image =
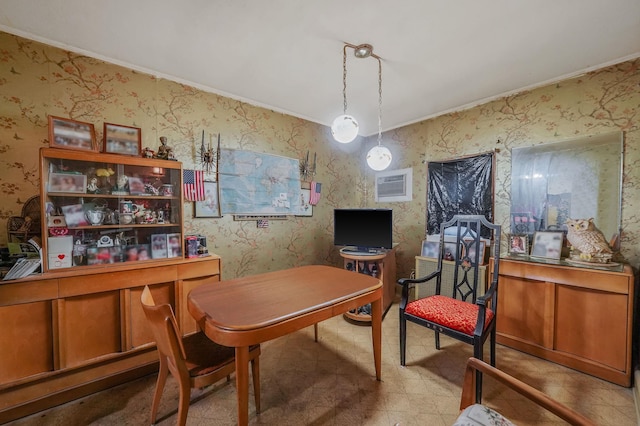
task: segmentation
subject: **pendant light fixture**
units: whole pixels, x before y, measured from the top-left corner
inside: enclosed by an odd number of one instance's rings
[[[389,149],[381,145],[382,135],[382,70],[381,61],[378,56],[371,54],[373,56],[378,60],[378,92],[379,96],[378,109],[378,126],[377,145],[375,146],[367,153],[366,160],[370,168],[376,171],[381,171],[387,168],[390,164],[392,160],[392,155]]]
[[[347,114],[347,97],[346,92],[347,80],[347,56],[346,51],[347,47],[356,47],[348,44],[343,47],[343,114],[335,118],[331,126],[331,132],[334,139],[340,143],[351,143],[358,135],[359,126],[355,118]]]
[[[363,58],[374,57],[378,62],[378,93],[379,97],[378,108],[378,136],[377,140],[378,144],[371,149],[367,154],[366,160],[370,168],[374,170],[379,171],[386,169],[390,164],[392,159],[392,155],[388,148],[381,145],[382,133],[382,73],[381,58],[373,53],[373,46],[368,44],[353,45],[346,42],[343,48],[343,114],[337,117],[333,122],[331,126],[331,131],[334,138],[337,142],[344,143],[352,142],[358,135],[359,126],[355,118],[347,114],[347,97],[346,93],[347,81],[347,48],[353,49],[355,58]]]

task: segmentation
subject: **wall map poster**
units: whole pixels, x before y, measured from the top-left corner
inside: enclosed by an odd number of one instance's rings
[[[221,149],[219,162],[220,200],[222,214],[280,214],[295,215],[300,211],[301,199],[301,184],[299,172],[299,160],[285,157],[240,150],[226,149]]]

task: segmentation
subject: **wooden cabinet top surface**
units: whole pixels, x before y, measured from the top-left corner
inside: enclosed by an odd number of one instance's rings
[[[628,294],[633,292],[634,277],[632,269],[627,263],[610,269],[602,268],[596,269],[563,264],[555,264],[532,262],[525,259],[500,258],[500,275],[540,281],[546,281],[560,284],[578,286],[598,290]],[[493,270],[493,258],[490,263]]]

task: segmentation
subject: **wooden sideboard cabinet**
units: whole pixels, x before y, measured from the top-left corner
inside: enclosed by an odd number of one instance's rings
[[[626,387],[631,386],[632,366],[632,342],[634,299],[634,277],[631,267],[627,265],[604,269],[593,269],[560,264],[549,264],[532,261],[501,258],[499,274],[499,291],[497,325],[497,341],[502,344]],[[493,261],[489,265],[493,272]]]
[[[0,397],[0,424],[10,421],[157,371],[158,360],[152,333],[148,327],[140,302],[140,296],[145,285],[149,285],[156,301],[160,303],[169,303],[173,306],[182,332],[187,335],[198,328],[187,310],[186,300],[188,292],[199,285],[220,280],[221,262],[217,255],[205,257],[189,259],[166,259],[161,262],[133,262],[107,265],[101,268],[70,268],[0,283]]]

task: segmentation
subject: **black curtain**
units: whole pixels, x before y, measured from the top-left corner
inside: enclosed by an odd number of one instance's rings
[[[440,224],[451,219],[455,214],[476,215],[484,215],[489,221],[493,223],[493,152],[472,157],[442,162],[428,162],[427,187],[427,235],[440,233]]]

